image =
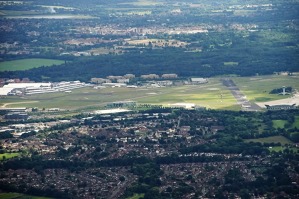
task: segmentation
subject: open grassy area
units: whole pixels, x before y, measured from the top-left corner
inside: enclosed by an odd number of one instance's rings
[[[113,88],[95,89],[90,87],[73,90],[71,93],[66,93],[62,92],[58,93],[41,94],[29,96],[25,96],[21,98],[16,96],[9,96],[0,99],[0,106],[11,107],[26,107],[30,108],[34,107],[43,108],[59,108],[69,110],[78,110],[82,111],[102,108],[109,102],[128,100],[133,100],[140,104],[151,104],[168,106],[174,103],[193,103],[199,106],[203,106],[212,109],[240,110],[240,105],[237,105],[235,99],[227,88],[228,87],[223,86],[220,80],[221,76],[217,78],[210,78],[208,84],[194,85],[187,85],[166,87],[154,88],[141,87],[137,88]],[[299,90],[299,86],[295,78],[286,76],[263,76],[254,78],[242,77],[232,77],[232,78],[240,89],[247,97],[247,99],[254,101],[263,100],[263,101],[272,100],[279,98],[286,98],[290,96],[271,95],[267,93],[273,89],[279,87],[278,85],[289,85]],[[275,128],[283,128],[284,122],[282,121],[274,121]],[[299,117],[297,117],[296,122],[292,125],[299,127]]]
[[[273,147],[269,147],[269,151],[272,152],[281,152],[285,150],[286,149],[287,149],[296,153],[298,153],[298,149],[294,147],[288,147],[280,146],[277,146]]]
[[[189,85],[169,87],[153,88],[109,88],[101,89],[85,88],[73,90],[72,93],[63,93],[65,92],[34,95],[21,98],[13,96],[8,96],[0,100],[0,106],[13,107],[28,107],[51,108],[59,108],[72,110],[77,109],[86,109],[90,107],[95,108],[100,108],[105,106],[109,102],[124,100],[133,100],[143,104],[161,104],[167,106],[170,104],[182,102],[187,103],[195,103],[196,105],[203,106],[214,109],[231,109],[238,110],[241,108],[235,104],[236,102],[234,98],[231,94],[221,83],[218,79],[211,79],[208,84],[196,85]],[[222,99],[220,98],[222,93]]]
[[[46,197],[34,196],[28,195],[17,193],[0,193],[0,199],[51,199],[53,198]]]
[[[0,62],[0,72],[3,71],[10,71],[25,70],[42,66],[50,66],[55,64],[58,65],[63,63],[65,62],[61,60],[49,59],[22,59],[20,60],[8,61]]]
[[[204,106],[208,108],[215,109],[235,109],[234,105],[235,105],[236,101],[229,91],[224,88],[219,81],[211,81],[207,84],[200,85],[184,86],[170,88],[166,88],[165,92],[154,94],[145,98],[139,99],[140,103],[146,103],[161,104],[166,106],[170,104],[177,103],[193,103],[200,106]],[[220,98],[222,93],[222,99]]]
[[[20,156],[20,154],[18,153],[4,153],[0,154],[0,161],[6,160],[14,157]]]
[[[273,127],[277,129],[278,128],[282,128],[280,129],[284,128],[284,125],[288,123],[287,122],[286,120],[275,120],[271,121],[273,122]]]
[[[130,197],[126,199],[139,199],[144,197],[144,194],[135,194],[131,197]]]
[[[273,136],[264,138],[252,139],[247,139],[243,141],[248,142],[252,142],[267,143],[279,143],[283,145],[288,144],[293,144],[291,143],[293,142],[288,139],[282,136]]]
[[[292,128],[295,128],[295,126],[298,130],[299,128],[299,116],[295,116],[295,121],[292,125]]]
[[[282,88],[282,86],[286,86],[286,87],[290,86],[294,89],[295,89],[299,90],[299,77],[297,76],[286,76],[273,75],[269,76],[265,76],[247,77],[236,77],[232,78],[241,91],[245,94],[250,101],[257,102],[265,102],[289,97],[291,96],[286,96],[274,94],[269,94],[270,91],[277,88]]]

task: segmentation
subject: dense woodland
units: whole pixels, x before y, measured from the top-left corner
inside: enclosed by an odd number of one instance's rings
[[[175,73],[181,76],[197,76],[208,77],[227,74],[234,74],[242,76],[246,76],[271,74],[276,71],[285,71],[294,72],[298,70],[298,57],[290,55],[292,51],[287,49],[278,53],[275,49],[264,51],[256,51],[253,49],[233,49],[234,53],[225,49],[199,53],[188,53],[179,49],[170,48],[161,50],[148,50],[141,53],[138,51],[127,53],[123,55],[106,55],[95,57],[81,58],[59,66],[43,67],[32,69],[27,71],[5,72],[0,72],[0,77],[18,78],[29,78],[35,81],[51,80],[51,81],[74,80],[88,81],[93,77],[105,77],[111,75],[123,75],[131,72],[137,76],[144,74],[155,73],[159,75],[166,73]],[[231,61],[239,62],[238,66],[225,66],[222,62]]]

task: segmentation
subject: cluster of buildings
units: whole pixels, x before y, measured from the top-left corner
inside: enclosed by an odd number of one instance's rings
[[[131,80],[137,78],[134,74],[127,74],[123,76],[108,76],[105,78],[97,78],[95,77],[90,80],[91,83],[99,84],[108,83],[129,83],[130,81]],[[145,80],[162,79],[177,79],[179,75],[175,74],[163,74],[160,76],[156,74],[148,74],[146,75],[142,75],[137,79]]]
[[[7,108],[4,107],[0,108],[1,115],[4,115],[4,119],[7,120],[26,120],[30,117],[29,116],[27,112],[27,109],[22,107],[16,108]]]
[[[123,76],[108,76],[105,78],[91,78],[90,82],[94,84],[100,84],[101,86],[116,87],[124,87],[135,88],[140,85],[148,87],[162,87],[175,85],[190,84],[196,85],[199,84],[203,84],[208,83],[208,79],[204,78],[191,78],[188,80],[179,80],[177,74],[161,74],[163,75],[151,74],[142,75],[139,77],[137,77],[133,74],[127,74]],[[134,80],[137,83],[132,84],[128,84],[131,83],[134,78]],[[102,88],[100,87],[95,87],[98,88]]]
[[[192,191],[189,191],[187,196],[183,197],[192,199],[197,191],[202,195],[210,194],[215,192],[215,187],[210,185],[217,183],[219,187],[224,186],[225,182],[225,177],[229,171],[234,170],[240,171],[243,178],[247,183],[254,181],[257,177],[261,177],[261,173],[253,173],[251,168],[258,165],[259,166],[263,165],[266,166],[269,160],[264,161],[260,160],[252,160],[250,161],[222,161],[218,162],[196,163],[184,163],[178,164],[162,165],[161,168],[164,174],[161,178],[162,180],[162,185],[161,190],[166,191],[171,187],[172,190],[179,189],[180,187],[180,181],[184,181]]]
[[[34,82],[26,83],[9,83],[0,88],[0,96],[15,95],[27,95],[40,94],[58,92],[71,92],[71,90],[79,88],[91,86],[89,84],[78,81],[62,81],[64,82],[50,83],[32,83]]]
[[[216,139],[210,138],[225,128],[219,121],[217,117],[207,115],[203,118],[201,112],[196,116],[193,111],[189,113],[185,112],[177,116],[170,116],[172,111],[166,110],[165,111],[142,113],[126,112],[116,115],[111,112],[98,112],[96,116],[85,118],[38,123],[8,125],[10,129],[14,131],[14,138],[0,140],[0,143],[4,150],[11,152],[34,151],[39,154],[46,160],[63,160],[71,162],[80,162],[95,165],[100,162],[130,157],[146,157],[152,159],[162,159],[174,155],[175,160],[187,158],[199,158],[204,157],[213,158],[221,157],[220,161],[211,161],[182,163],[178,162],[174,164],[161,163],[159,168],[163,171],[159,179],[161,181],[160,192],[168,192],[171,186],[173,190],[182,188],[182,181],[192,190],[181,198],[190,198],[196,192],[200,192],[200,195],[215,194],[217,186],[210,182],[215,182],[222,186],[225,184],[225,177],[231,169],[239,170],[243,179],[249,183],[264,175],[264,170],[256,169],[256,173],[250,170],[256,167],[270,164],[266,156],[243,156],[238,153],[182,152],[182,148],[216,142]],[[44,191],[50,188],[58,192],[66,193],[73,198],[95,198],[99,196],[106,198],[119,198],[139,177],[130,172],[131,166],[109,167],[93,166],[76,170],[60,168],[30,169],[12,169],[0,172],[3,177],[0,182],[13,184],[18,187],[35,188]],[[119,101],[109,104],[118,110],[126,106],[136,106],[136,101]],[[23,138],[21,133],[34,130],[43,130],[43,136],[38,134]],[[188,123],[188,118],[198,118]],[[185,104],[176,104],[180,107]]]
[[[0,179],[0,183],[7,182],[14,185],[18,186],[23,186],[27,190],[32,187],[36,189],[43,190],[43,192],[50,189],[54,190],[61,198],[64,194],[70,196],[74,196],[71,198],[82,198],[91,199],[98,195],[98,197],[103,198],[112,199],[116,196],[121,195],[133,182],[137,181],[137,177],[130,173],[128,168],[122,167],[114,168],[105,167],[101,168],[91,168],[83,172],[72,172],[68,169],[47,169],[43,171],[43,175],[41,175],[34,170],[11,170],[6,173],[6,177]],[[125,180],[119,180],[123,178]]]

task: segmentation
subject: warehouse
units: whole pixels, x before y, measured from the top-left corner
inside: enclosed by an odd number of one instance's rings
[[[90,84],[88,84],[78,81],[69,81],[71,82],[67,82],[47,83],[10,83],[0,88],[0,95],[4,96],[11,95],[28,95],[39,94],[57,92],[64,92],[79,88],[90,86]]]
[[[208,83],[208,80],[204,78],[191,78],[191,83],[194,84],[203,84]]]

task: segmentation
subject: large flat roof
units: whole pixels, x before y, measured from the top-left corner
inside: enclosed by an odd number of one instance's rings
[[[51,83],[10,83],[8,84],[3,86],[3,88],[21,88],[34,87],[38,88],[42,86],[47,86],[47,87],[51,86]]]
[[[8,95],[8,93],[9,93],[15,88],[2,88],[4,87],[0,88],[0,97],[1,95],[4,96]]]
[[[116,113],[129,112],[133,110],[123,109],[108,109],[106,110],[97,110],[93,112],[96,114],[111,114]]]

